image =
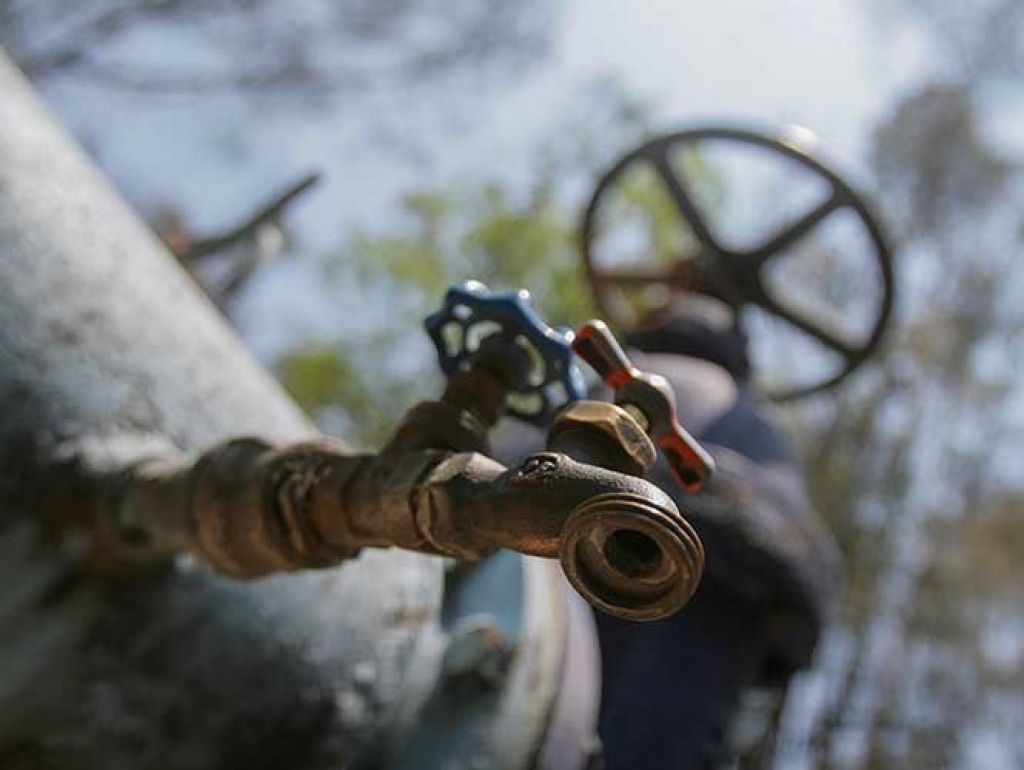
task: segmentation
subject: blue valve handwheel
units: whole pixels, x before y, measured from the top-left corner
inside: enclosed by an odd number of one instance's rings
[[[505,410],[514,417],[533,424],[544,425],[558,409],[567,402],[583,398],[586,389],[571,346],[573,335],[568,329],[554,329],[541,320],[531,306],[529,293],[525,290],[510,292],[492,292],[481,282],[468,281],[448,289],[442,308],[425,319],[425,328],[436,348],[441,369],[448,376],[468,367],[483,341],[498,337],[499,342],[518,346],[527,352],[531,368],[524,378],[522,387],[510,391]]]

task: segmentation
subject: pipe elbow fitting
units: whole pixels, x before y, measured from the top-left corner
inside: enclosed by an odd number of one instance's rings
[[[667,493],[645,479],[580,462],[558,452],[541,452],[507,470],[491,459],[472,453],[452,455],[433,469],[420,486],[416,506],[417,528],[438,552],[464,559],[478,559],[502,547],[537,556],[560,559],[565,574],[576,590],[590,603],[609,614],[639,621],[667,617],[682,608],[693,594],[703,572],[704,554],[699,538]]]

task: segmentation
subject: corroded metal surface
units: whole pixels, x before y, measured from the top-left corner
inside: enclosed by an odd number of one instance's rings
[[[511,387],[522,380],[522,367],[504,353],[516,344],[486,346],[465,367],[453,372],[440,399],[414,406],[378,454],[353,455],[344,446],[325,439],[279,447],[255,438],[236,439],[213,446],[194,462],[166,457],[103,469],[79,451],[35,480],[36,506],[64,538],[84,542],[94,564],[144,563],[147,551],[157,560],[177,550],[193,552],[215,570],[241,578],[336,565],[368,547],[395,547],[476,562],[503,547],[536,556],[560,558],[567,577],[581,595],[606,612],[638,620],[656,619],[678,612],[693,593],[703,570],[703,550],[698,537],[667,494],[643,479],[656,460],[652,436],[698,486],[713,465],[676,422],[673,395],[665,382],[634,369],[603,324],[590,322],[579,339],[603,341],[598,369],[618,389],[623,405],[583,400],[561,409],[547,433],[548,452],[536,453],[509,470],[488,456],[488,434]],[[663,440],[667,434],[694,445],[691,457],[674,457]]]
[[[575,445],[600,443],[608,454],[613,452],[619,455],[613,467],[634,475],[645,476],[655,463],[656,455],[654,446],[639,423],[624,410],[606,403],[594,401],[581,401],[571,404],[562,411],[548,433],[549,442],[554,441],[563,445],[570,441]],[[571,433],[577,434],[577,439],[573,440]]]
[[[158,561],[176,548],[193,553],[218,572],[242,578],[331,566],[356,556],[363,548],[397,548],[476,561],[504,548],[560,560],[576,590],[605,611],[637,619],[659,618],[679,610],[698,585],[704,554],[695,533],[663,490],[640,478],[602,466],[597,448],[607,450],[609,463],[634,464],[632,457],[596,422],[575,420],[569,410],[566,424],[553,430],[550,443],[554,448],[579,449],[593,465],[554,450],[535,454],[510,470],[480,453],[392,448],[375,455],[356,455],[327,439],[279,448],[258,439],[236,439],[217,445],[194,461],[149,460],[101,472],[78,454],[74,464],[62,463],[34,480],[35,507],[63,537],[83,544],[90,558],[105,565],[145,563],[147,551]],[[618,414],[627,426],[633,420],[614,405],[580,402],[588,416]],[[583,452],[587,433],[603,441]],[[635,423],[629,436],[647,439]]]

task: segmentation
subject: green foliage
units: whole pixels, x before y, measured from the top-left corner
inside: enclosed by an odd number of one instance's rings
[[[402,200],[401,220],[394,230],[378,232],[355,231],[345,255],[328,257],[324,263],[325,274],[366,296],[387,297],[388,309],[371,340],[341,340],[294,351],[277,367],[280,378],[302,406],[318,415],[326,409],[343,409],[356,427],[354,435],[371,442],[381,442],[402,412],[396,405],[409,406],[413,397],[431,397],[423,387],[422,374],[434,368],[424,334],[421,346],[410,354],[409,335],[420,335],[422,318],[438,307],[448,286],[470,279],[482,280],[494,290],[527,288],[540,315],[551,325],[575,326],[596,313],[583,271],[578,244],[578,206],[566,201],[561,186],[543,172],[525,191],[500,181],[455,184],[412,192]],[[660,182],[651,173],[624,184],[624,212],[612,212],[609,218],[632,211],[640,214],[653,252],[667,255],[680,253],[679,218]],[[361,366],[352,364],[357,353]]]
[[[320,265],[327,279],[363,297],[386,297],[387,308],[374,314],[375,333],[368,338],[319,341],[291,352],[278,363],[278,375],[293,397],[323,423],[338,426],[337,415],[344,414],[345,437],[373,444],[383,441],[397,420],[416,399],[434,397],[439,386],[433,355],[422,329],[422,319],[439,306],[448,286],[470,279],[479,279],[495,290],[527,288],[540,315],[551,325],[575,326],[595,314],[579,255],[578,234],[580,204],[567,191],[593,181],[599,158],[598,143],[589,132],[573,128],[567,133],[581,140],[545,147],[538,155],[528,184],[501,179],[459,180],[432,188],[416,189],[403,197],[396,222],[383,231],[354,229],[343,252],[325,255]],[[651,174],[628,185],[626,204],[641,214],[655,250],[669,252],[678,246],[678,217],[659,181]],[[624,133],[635,137],[639,109],[623,107],[611,112],[609,137]],[[619,93],[610,98],[623,106],[629,103]]]
[[[383,342],[376,335],[369,339],[350,342],[320,343],[299,347],[279,359],[276,369],[279,379],[292,397],[327,429],[338,433],[351,443],[367,447],[377,446],[393,427],[395,419],[415,398],[416,384],[404,380],[376,378],[359,363],[374,360],[376,346]]]
[[[403,309],[420,316],[438,305],[448,285],[471,278],[481,279],[496,289],[530,287],[536,308],[554,324],[578,320],[590,307],[579,267],[575,244],[575,221],[545,185],[518,196],[500,183],[489,182],[478,185],[461,185],[448,189],[419,191],[403,201],[403,214],[411,223],[408,236],[358,233],[353,249],[358,275],[361,284],[388,292],[388,296],[401,296]]]
[[[339,355],[337,348],[314,345],[289,354],[278,362],[278,372],[292,397],[302,404],[314,409],[338,403],[349,402],[356,403],[365,400],[365,388],[353,388],[352,366],[344,355]]]
[[[497,289],[528,287],[542,316],[552,324],[575,324],[593,314],[575,251],[575,224],[570,211],[557,200],[550,185],[540,184],[517,196],[506,184],[487,183],[417,191],[405,197],[402,206],[403,226],[399,232],[372,233],[358,232],[354,235],[347,268],[332,267],[337,279],[359,287],[361,295],[389,297],[389,308],[372,340],[340,341],[293,352],[277,367],[280,377],[301,405],[317,414],[328,408],[341,408],[351,416],[356,435],[371,442],[381,442],[415,396],[429,397],[434,394],[423,389],[422,373],[434,369],[424,334],[418,352],[419,358],[410,366],[408,346],[395,343],[421,333],[421,320],[439,305],[448,286],[474,277]],[[362,366],[352,364],[357,353]]]

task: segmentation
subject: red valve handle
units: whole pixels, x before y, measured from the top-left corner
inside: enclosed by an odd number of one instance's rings
[[[604,322],[599,320],[591,320],[577,330],[572,344],[573,350],[591,366],[606,384],[617,391],[623,386],[637,377],[641,373],[632,364],[623,350]]]
[[[704,448],[678,423],[674,391],[663,377],[641,371],[634,367],[620,345],[603,321],[591,320],[577,330],[572,346],[575,352],[593,368],[605,383],[616,391],[616,403],[636,408],[646,421],[645,429],[662,451],[677,482],[685,491],[692,492],[698,490],[714,470],[714,461]]]

